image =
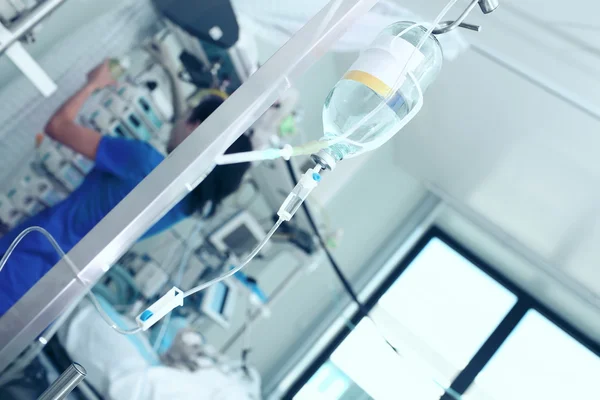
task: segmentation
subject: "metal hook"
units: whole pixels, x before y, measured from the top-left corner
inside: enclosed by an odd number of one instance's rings
[[[467,23],[463,23],[455,21],[445,21],[441,22],[437,29],[432,32],[437,35],[447,33],[456,28],[459,27],[477,32],[481,31],[481,26]]]
[[[478,25],[463,23],[464,20],[478,3],[483,13],[487,14],[495,10],[498,6],[498,0],[472,0],[470,4],[467,7],[457,19],[453,21],[443,21],[432,33],[437,35],[446,33],[458,27],[459,27],[479,32],[482,28]]]

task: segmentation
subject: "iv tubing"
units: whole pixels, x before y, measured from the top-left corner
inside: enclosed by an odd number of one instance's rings
[[[259,161],[275,159],[282,157],[287,160],[293,155],[293,149],[290,145],[286,145],[280,149],[274,148],[252,151],[228,154],[224,154],[218,157],[215,161],[217,165],[233,164],[237,163]]]
[[[272,236],[274,233],[284,221],[280,218],[266,235],[263,239],[255,248],[245,259],[241,264],[233,269],[222,275],[218,277],[203,283],[189,290],[184,293],[184,298],[185,298],[207,288],[232,276],[246,266],[260,251]]]
[[[121,334],[128,335],[135,334],[141,331],[141,328],[137,327],[130,330],[126,330],[119,327],[104,310],[98,301],[95,295],[90,291],[88,285],[79,276],[77,268],[71,260],[65,253],[49,232],[43,228],[38,226],[32,226],[22,231],[13,241],[0,261],[0,271],[2,270],[16,247],[25,236],[30,233],[36,231],[44,235],[44,236],[50,243],[59,256],[65,259],[66,262],[74,273],[76,278],[82,285],[88,289],[87,295],[102,318],[112,329]]]

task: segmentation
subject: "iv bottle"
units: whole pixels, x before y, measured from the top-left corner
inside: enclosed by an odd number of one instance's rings
[[[125,57],[120,58],[113,58],[109,59],[109,69],[112,76],[116,80],[120,79],[127,71],[130,67],[130,60]]]
[[[333,168],[336,162],[373,147],[374,142],[381,143],[392,137],[401,127],[401,122],[418,103],[420,95],[414,81],[407,75],[398,81],[408,61],[407,72],[411,72],[418,82],[422,92],[435,80],[441,69],[442,63],[442,51],[438,40],[432,35],[426,38],[421,48],[412,54],[427,32],[426,27],[409,22],[397,22],[387,27],[359,57],[330,92],[325,101],[323,115],[324,141],[347,136],[312,157],[325,168]],[[369,118],[363,119],[382,103],[386,103]],[[357,128],[354,126],[361,121]]]

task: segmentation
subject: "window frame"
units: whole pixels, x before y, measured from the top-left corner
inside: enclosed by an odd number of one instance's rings
[[[405,256],[364,303],[367,310],[372,310],[379,300],[411,264],[432,239],[437,239],[441,241],[517,297],[515,304],[474,355],[464,369],[455,376],[450,387],[452,391],[461,395],[465,393],[477,376],[489,362],[521,321],[529,310],[535,310],[600,358],[600,344],[577,328],[522,289],[514,282],[506,277],[440,228],[432,225],[421,237]],[[282,399],[292,399],[330,357],[337,348],[351,332],[351,328],[360,322],[363,317],[357,310],[320,353],[289,387]],[[447,390],[440,400],[454,400]]]

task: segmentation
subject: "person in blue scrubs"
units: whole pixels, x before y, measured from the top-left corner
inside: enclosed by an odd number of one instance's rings
[[[141,181],[165,158],[160,153],[147,143],[135,140],[105,136],[76,122],[76,116],[87,99],[94,91],[114,83],[107,61],[88,73],[88,82],[55,113],[45,127],[45,131],[48,136],[95,162],[95,167],[86,177],[84,181],[67,199],[27,220],[0,239],[0,255],[5,254],[11,243],[20,232],[31,226],[39,226],[49,231],[64,251],[68,252]],[[0,315],[2,315],[59,261],[59,257],[47,239],[38,232],[32,232],[21,241],[0,273]],[[244,163],[216,167],[203,182],[154,225],[142,238],[149,237],[167,229],[197,211],[201,211],[207,204],[211,204],[213,212],[222,200],[238,188],[250,164]],[[177,122],[169,144],[169,151],[173,149],[221,104],[222,100],[216,98],[199,104],[184,120]],[[249,138],[243,134],[225,153],[234,153],[252,150]]]

